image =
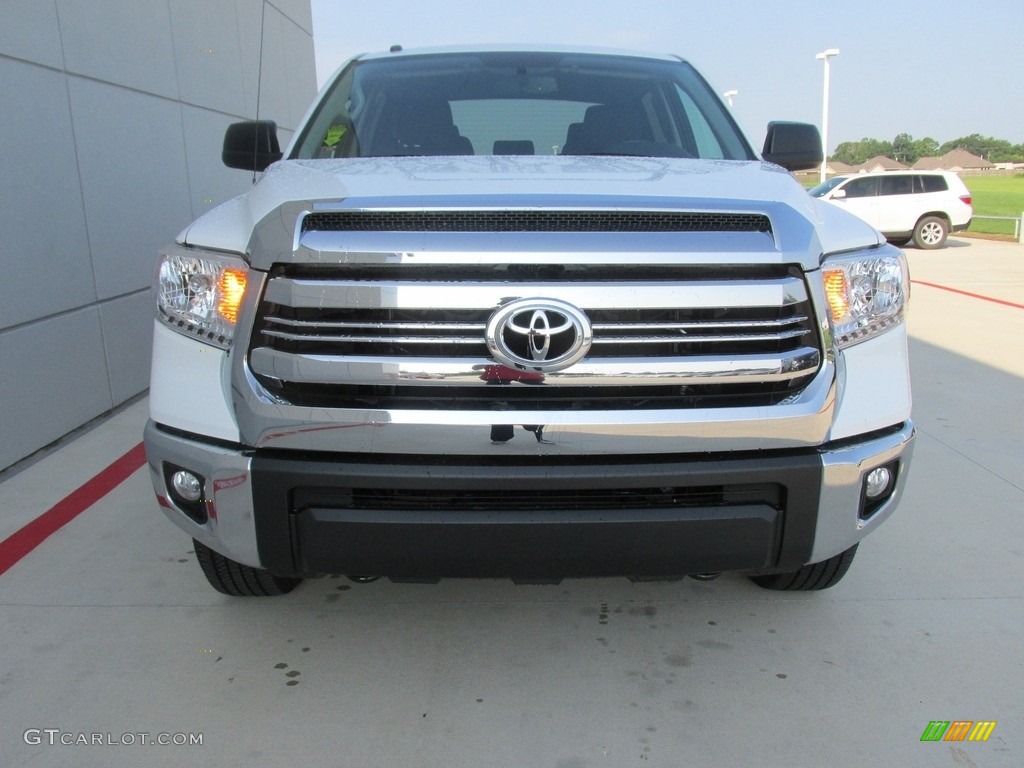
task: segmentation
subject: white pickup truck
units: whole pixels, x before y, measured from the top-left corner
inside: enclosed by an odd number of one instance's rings
[[[599,576],[663,578],[737,571],[772,589],[822,589],[842,579],[862,538],[893,513],[904,485],[914,436],[904,317],[909,285],[905,256],[862,220],[808,195],[788,172],[821,163],[820,137],[810,124],[771,123],[761,156],[755,153],[712,88],[679,57],[585,49],[492,47],[409,50],[359,56],[340,69],[321,92],[283,156],[271,121],[233,124],[225,137],[224,162],[262,175],[250,191],[194,221],[159,255],[147,453],[156,499],[169,518],[195,540],[197,559],[213,588],[230,595],[280,595],[307,577],[328,574],[415,580],[455,577],[505,577],[528,582]]]

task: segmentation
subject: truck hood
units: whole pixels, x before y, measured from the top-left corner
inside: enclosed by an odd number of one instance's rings
[[[287,203],[345,202],[358,207],[459,207],[489,206],[536,207],[669,208],[685,210],[761,211],[770,215],[779,250],[818,251],[814,256],[878,245],[882,238],[869,224],[811,196],[784,170],[770,163],[611,156],[484,156],[476,157],[393,157],[328,160],[287,160],[273,164],[250,191],[203,215],[178,236],[179,243],[245,254],[256,224]]]

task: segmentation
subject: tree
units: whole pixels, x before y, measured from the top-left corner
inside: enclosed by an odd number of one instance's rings
[[[923,157],[930,157],[938,154],[939,146],[937,141],[930,136],[916,141],[910,134],[902,133],[896,136],[893,141],[893,159],[909,166],[914,164]]]
[[[912,165],[923,157],[936,157],[958,148],[993,162],[1024,162],[1024,144],[1012,144],[1008,141],[975,134],[948,141],[940,145],[934,138],[928,137],[916,140],[909,133],[900,133],[891,142],[869,138],[839,144],[830,159],[852,165],[859,165],[876,156],[887,156],[907,165]]]
[[[939,155],[939,144],[934,138],[926,137],[914,142],[917,159],[925,157],[933,157]]]
[[[940,155],[955,149],[964,149],[972,154],[994,162],[1017,162],[1024,161],[1024,145],[1013,145],[1008,141],[975,134],[959,138],[944,143],[939,149]]]
[[[846,142],[839,144],[831,159],[851,165],[857,165],[879,155],[891,156],[893,149],[892,142],[866,138],[856,142]]]
[[[917,160],[914,139],[909,133],[900,133],[894,139],[892,143],[893,151],[892,158],[906,165],[911,165]]]

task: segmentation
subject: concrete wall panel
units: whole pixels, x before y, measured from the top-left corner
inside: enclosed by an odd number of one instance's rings
[[[280,127],[293,131],[317,91],[313,40],[291,16],[283,14],[275,5],[268,2],[265,8],[265,20],[261,15],[261,5],[243,0],[236,0],[240,52],[243,72],[246,115],[251,119],[256,116],[257,96],[257,83],[259,82],[259,117],[276,121]],[[263,49],[262,72],[260,66],[261,20],[263,25],[262,35]]]
[[[262,74],[260,80],[260,118],[275,120],[281,127],[294,128],[291,115],[289,88],[290,84],[287,79],[288,59],[292,53],[285,47],[283,25],[294,26],[275,8],[268,4],[266,10],[263,51]]]
[[[0,281],[0,329],[93,303],[96,296],[77,167],[65,75],[33,64],[0,59],[0,91],[5,95],[0,115],[0,134],[7,148],[0,156],[0,178],[5,202],[0,208],[0,273],[6,277]]]
[[[180,97],[183,102],[206,107],[234,115],[245,114],[246,104],[243,90],[240,86],[243,81],[241,50],[239,45],[237,16],[234,4],[211,3],[207,0],[175,0],[170,6]],[[233,87],[224,87],[229,82]]]
[[[57,5],[67,71],[174,99],[178,99],[178,86],[168,4],[168,0],[105,0],[101,3],[72,0],[58,0]]]
[[[244,118],[251,119],[255,118],[257,103],[257,87],[260,76],[261,10],[263,4],[251,2],[251,0],[235,0],[239,47],[243,79],[241,87],[245,105]],[[270,13],[272,9],[267,5],[266,12]],[[266,112],[261,108],[261,115]]]
[[[147,388],[153,312],[150,288],[157,251],[203,212],[249,188],[250,176],[223,166],[219,156],[225,127],[231,122],[255,117],[263,2],[250,0],[3,0],[0,10],[0,147],[0,234],[0,367],[0,470]],[[279,121],[282,144],[286,144],[316,87],[309,0],[267,0],[260,116]]]
[[[63,68],[63,58],[55,5],[51,2],[40,2],[40,0],[3,0],[0,24],[0,53],[17,58],[25,59],[58,69]]]
[[[312,16],[310,4],[308,0],[270,0],[270,4],[274,5],[280,12],[303,30],[306,34],[307,38],[312,39]]]
[[[98,296],[100,300],[132,292],[151,284],[153,258],[157,249],[171,241],[191,220],[190,192],[187,179],[180,104],[102,83],[70,76],[69,83],[83,193],[88,220]]]
[[[106,363],[110,384],[112,401],[115,407],[148,387],[151,348],[152,344],[152,319],[155,309],[151,290],[144,291],[100,304],[99,309]]]
[[[241,194],[251,187],[251,173],[235,169],[228,169],[222,164],[221,157],[225,130],[236,118],[207,110],[183,105],[182,110],[187,166],[190,187],[193,191],[192,210],[195,218],[229,199]]]
[[[104,356],[98,309],[94,306],[0,333],[0,358],[3,362],[3,375],[0,379],[0,402],[3,408],[3,438],[0,442],[0,467],[4,467],[60,438],[70,430],[112,407],[110,388]]]
[[[285,79],[284,85],[288,98],[290,120],[285,127],[293,130],[297,128],[311,101],[317,90],[317,82],[315,72],[315,56],[312,37],[289,19],[282,17],[281,30],[281,40],[286,54],[283,75]]]

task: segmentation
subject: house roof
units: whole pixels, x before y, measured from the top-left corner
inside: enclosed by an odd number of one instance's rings
[[[970,153],[963,149],[955,149],[939,157],[920,158],[912,167],[916,170],[955,170],[990,168],[994,167],[993,163]]]
[[[895,170],[905,170],[909,167],[893,159],[885,156],[876,156],[859,165],[853,167],[851,170],[860,171]]]
[[[844,174],[853,171],[853,166],[839,161],[828,161],[825,169],[835,175]]]

